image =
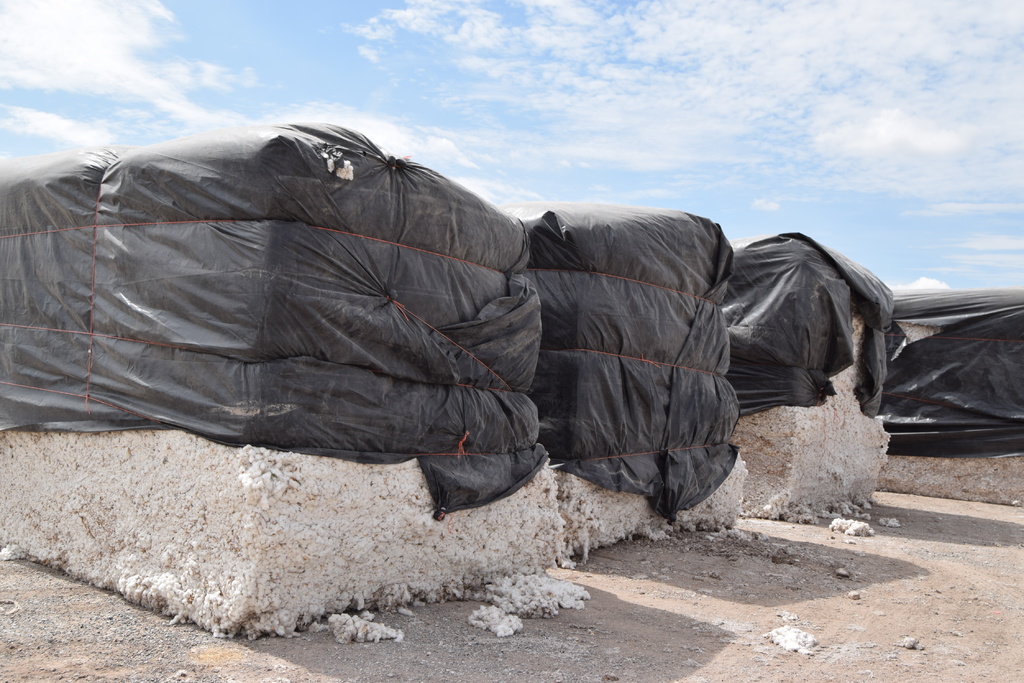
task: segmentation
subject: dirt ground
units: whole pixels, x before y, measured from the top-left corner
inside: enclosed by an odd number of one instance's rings
[[[880,492],[869,522],[877,535],[857,538],[829,531],[827,519],[814,526],[742,519],[733,535],[686,534],[661,542],[635,541],[597,550],[575,570],[551,570],[551,574],[584,586],[592,597],[583,611],[565,610],[550,620],[528,620],[520,633],[503,639],[468,625],[467,618],[479,603],[450,603],[412,608],[412,615],[378,614],[377,621],[404,631],[404,641],[341,645],[329,631],[251,641],[217,639],[190,624],[179,624],[41,566],[23,561],[0,562],[0,681],[229,681],[271,683],[329,681],[708,681],[1018,681],[1024,666],[1024,508]],[[820,644],[807,654],[788,651],[763,636],[786,624],[813,635]],[[896,518],[900,527],[880,526],[879,518]]]

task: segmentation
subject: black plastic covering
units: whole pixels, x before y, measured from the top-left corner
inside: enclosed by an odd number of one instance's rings
[[[484,504],[513,492],[544,464],[545,452],[537,443],[537,411],[525,393],[532,383],[539,343],[539,298],[523,271],[529,255],[523,227],[499,209],[426,167],[390,156],[357,132],[326,124],[250,127],[222,130],[146,147],[107,147],[0,161],[0,429],[88,431],[177,427],[229,445],[249,444],[369,463],[394,463],[418,457],[439,514]]]
[[[733,252],[715,222],[678,211],[575,203],[524,203],[502,207],[525,222],[532,243],[528,276],[535,281],[542,300],[543,338],[536,377],[531,392],[540,416],[540,439],[557,467],[610,490],[645,495],[655,511],[668,519],[710,496],[732,471],[737,449],[728,443],[738,415],[735,394],[724,376],[728,363],[728,339],[720,308]]]
[[[892,355],[880,414],[890,438],[888,454],[930,457],[987,457],[1024,456],[1024,287],[1008,288],[896,292],[893,328],[887,344]],[[908,344],[901,325],[906,323],[940,328],[934,334]]]
[[[799,232],[732,241],[735,254],[733,273],[723,309],[729,328],[731,361],[727,377],[736,390],[743,416],[779,406],[817,407],[836,392],[829,378],[850,367],[856,358],[851,302],[866,324],[861,349],[865,372],[855,389],[863,414],[874,417],[878,411],[885,372],[885,331],[890,324],[893,304],[891,291],[879,279],[858,264]]]

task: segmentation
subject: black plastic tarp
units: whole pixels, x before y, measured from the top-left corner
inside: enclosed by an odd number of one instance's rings
[[[735,252],[733,273],[723,309],[729,328],[731,361],[727,377],[736,390],[743,416],[778,406],[810,407],[823,404],[835,391],[829,378],[853,365],[856,354],[851,303],[866,324],[861,349],[866,373],[855,389],[863,414],[873,417],[877,414],[885,371],[884,331],[891,322],[892,293],[879,279],[858,264],[799,232],[732,241]]]
[[[537,372],[531,392],[540,416],[540,439],[557,467],[610,490],[645,495],[655,511],[668,519],[708,497],[726,478],[734,465],[737,449],[728,443],[737,420],[736,396],[724,376],[728,363],[728,342],[720,305],[733,253],[715,222],[679,211],[607,205],[537,202],[502,207],[525,222],[532,243],[528,276],[535,281],[541,297],[543,338]]]
[[[891,358],[880,414],[890,438],[888,454],[930,457],[985,457],[1024,456],[1024,287],[984,289],[909,291],[896,292],[894,321],[889,340]],[[909,344],[900,325],[910,323],[938,328],[937,332]]]
[[[84,149],[0,163],[0,429],[88,431],[177,427],[229,445],[249,444],[369,463],[392,463],[418,457],[439,513],[481,505],[513,492],[544,464],[546,452],[537,445],[537,411],[525,393],[532,382],[539,342],[539,299],[530,281],[521,274],[529,255],[523,227],[499,209],[426,167],[390,156],[357,132],[330,125],[302,124],[220,130],[151,146]]]

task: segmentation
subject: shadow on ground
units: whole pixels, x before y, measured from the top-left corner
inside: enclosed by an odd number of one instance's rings
[[[877,519],[893,518],[898,520],[901,526],[897,528],[878,528],[887,535],[935,542],[985,546],[1024,545],[1024,512],[1020,524],[972,516],[917,509],[913,507],[876,503],[872,510],[873,525],[878,527]],[[1000,506],[1010,510],[1019,510],[1008,506]],[[963,503],[968,506],[974,503]]]
[[[928,575],[927,570],[910,562],[873,554],[854,545],[838,545],[845,540],[823,528],[822,537],[837,545],[796,541],[761,534],[748,541],[701,534],[687,534],[656,542],[643,540],[626,542],[591,552],[589,561],[576,567],[579,571],[596,574],[630,577],[645,581],[653,580],[669,592],[675,589],[735,602],[767,607],[846,594],[872,585]]]
[[[252,650],[281,658],[312,673],[355,681],[408,680],[450,682],[454,680],[495,681],[579,681],[628,680],[640,667],[655,680],[677,680],[693,674],[713,659],[733,638],[730,632],[680,614],[625,602],[609,592],[588,588],[591,597],[584,610],[562,610],[555,618],[524,620],[524,630],[511,638],[502,638],[468,625],[468,617],[481,603],[451,603],[415,608],[411,617],[394,614],[379,615],[378,620],[404,632],[404,642],[369,645],[337,645],[330,633],[307,634],[296,639],[262,639],[246,644]],[[654,642],[672,643],[666,647],[652,648]],[[327,649],[331,657],[322,656]]]

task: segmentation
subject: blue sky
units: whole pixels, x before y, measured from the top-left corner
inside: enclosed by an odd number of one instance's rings
[[[639,3],[604,0],[358,0],[271,2],[267,0],[0,0],[0,157],[20,157],[83,146],[152,143],[218,127],[267,122],[326,121],[361,131],[399,156],[409,155],[498,203],[527,200],[589,201],[677,208],[714,219],[730,238],[801,231],[866,266],[892,287],[927,282],[959,288],[1024,285],[1024,3],[1019,0],[653,0]]]

